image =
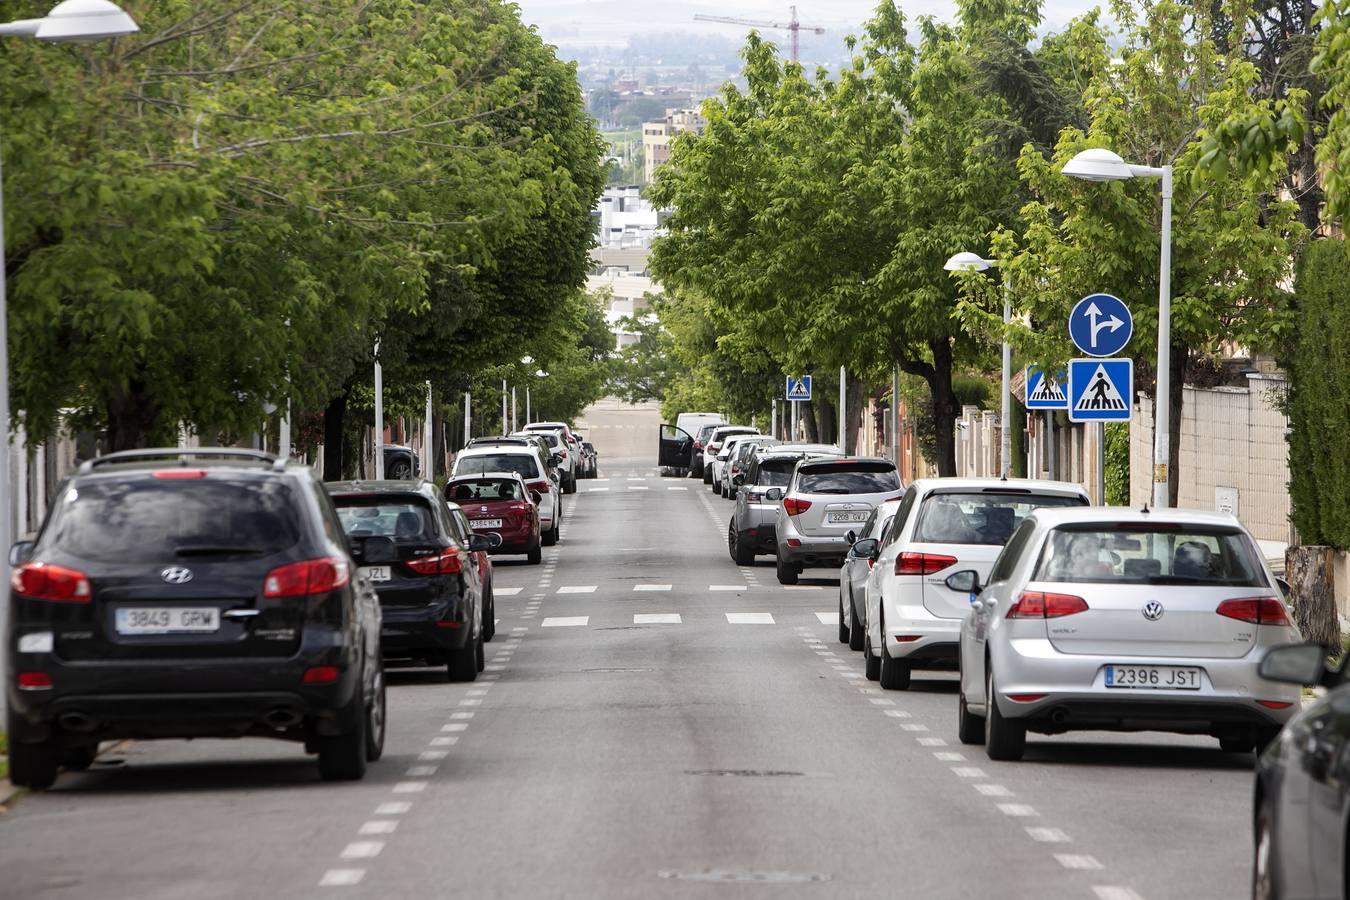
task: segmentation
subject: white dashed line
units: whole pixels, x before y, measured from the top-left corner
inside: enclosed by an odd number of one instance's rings
[[[922,746],[926,746],[930,747],[939,746],[946,746],[947,742],[943,739],[938,737],[918,737],[917,742]]]
[[[453,737],[436,737],[431,739],[430,745],[438,747],[451,746],[455,745],[460,738],[452,736]]]
[[[322,877],[319,883],[320,887],[352,886],[360,883],[365,873],[365,869],[329,869]]]
[[[589,616],[578,616],[574,617],[545,617],[541,623],[542,627],[571,627],[586,626],[589,621]]]
[[[438,769],[438,766],[430,766],[419,765],[412,766],[407,769],[405,774],[410,777],[429,777],[435,774]]]
[[[894,706],[894,701],[888,698],[869,698],[870,703],[877,706]]]
[[[627,490],[632,491],[646,491],[650,489],[647,486],[643,485],[631,485],[627,487]]]
[[[349,843],[342,851],[340,855],[342,859],[365,859],[377,857],[385,846],[383,841],[363,841]]]
[[[773,617],[771,613],[725,613],[728,624],[771,625],[775,624]]]
[[[447,733],[454,733],[466,731],[468,727],[468,723],[448,723],[450,724],[443,725],[440,730]]]
[[[397,802],[389,802],[380,804],[376,809],[375,814],[379,816],[396,815],[400,815],[406,813],[412,808],[412,804],[408,802],[399,801]]]
[[[1049,843],[1067,843],[1071,841],[1066,833],[1057,828],[1028,826],[1026,830],[1029,836],[1034,840],[1038,842]]]
[[[748,590],[748,588],[743,585],[710,585],[708,589],[711,592],[727,592]]]
[[[1128,887],[1122,886],[1093,886],[1093,891],[1099,900],[1141,900],[1141,896]]]
[[[373,820],[363,823],[359,830],[359,834],[364,835],[383,835],[392,834],[396,829],[398,825],[398,820]]]
[[[682,618],[680,614],[634,614],[633,619],[633,624],[637,625],[646,624],[681,624]]]
[[[838,620],[838,612],[830,611],[828,612],[816,612],[815,615],[821,624],[828,625],[837,624]]]
[[[981,769],[977,767],[953,767],[951,771],[960,778],[982,778],[987,777],[986,773]]]
[[[911,714],[907,711],[901,710],[886,710],[885,714],[890,717],[897,718],[910,718]],[[924,739],[920,739],[920,743],[923,743]]]
[[[660,592],[671,591],[674,586],[670,584],[636,584],[633,589],[636,592]]]
[[[520,587],[516,587],[514,588],[494,588],[493,591],[494,595],[501,596],[515,596],[521,593],[524,589]]]
[[[396,783],[393,788],[393,793],[419,793],[425,791],[429,782],[421,781],[406,781]]]
[[[483,701],[477,698],[466,698],[459,701],[457,705],[462,706],[477,706],[481,705]]]
[[[1035,817],[1039,815],[1037,811],[1032,806],[1024,804],[1006,803],[1000,803],[998,806],[999,810],[1010,817]]]
[[[557,594],[586,594],[593,593],[597,590],[597,586],[593,585],[587,586],[564,586],[557,589]]]
[[[986,796],[997,797],[1006,797],[1013,796],[1012,792],[1005,786],[997,784],[981,783],[983,784],[975,784],[974,787],[978,792]]]
[[[781,588],[786,591],[816,591],[823,590],[823,587],[818,585],[785,585]]]
[[[1103,868],[1102,864],[1091,855],[1069,854],[1053,854],[1057,860],[1064,868],[1078,870],[1099,870]]]
[[[913,732],[925,732],[929,731],[928,726],[918,723],[902,723],[901,728],[906,731]]]
[[[446,759],[449,756],[448,751],[438,750],[428,750],[418,754],[419,761],[437,761]]]
[[[964,761],[965,757],[962,753],[947,751],[936,751],[933,755],[937,760],[947,762],[953,762]]]
[[[687,487],[676,486],[672,486],[667,488],[668,491],[687,491]]]

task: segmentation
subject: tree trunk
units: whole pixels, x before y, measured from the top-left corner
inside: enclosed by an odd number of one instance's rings
[[[1286,552],[1286,569],[1291,587],[1291,605],[1295,621],[1305,640],[1322,645],[1329,652],[1339,652],[1341,639],[1338,612],[1335,601],[1334,580],[1334,566],[1335,550],[1331,546],[1292,546]]]
[[[338,481],[343,479],[345,472],[345,445],[344,427],[345,415],[350,389],[344,385],[342,392],[331,400],[324,411],[324,453],[323,472],[325,481]]]
[[[814,401],[801,401],[799,407],[799,417],[805,429],[807,442],[812,443],[820,442],[814,405]],[[794,434],[793,440],[797,440]]]
[[[162,441],[149,441],[157,430],[160,408],[147,394],[145,381],[133,378],[124,391],[119,391],[107,398],[108,435],[108,452],[143,448],[152,443],[162,443]]]
[[[952,353],[949,341],[945,338],[929,342],[934,362],[928,378],[933,405],[936,463],[939,477],[953,477],[957,474],[955,456],[955,424],[960,414],[960,407],[953,390],[952,371]]]
[[[845,417],[845,440],[846,446],[841,449],[848,453],[859,454],[859,433],[862,422],[862,416],[866,407],[869,393],[869,386],[851,373],[848,376]]]

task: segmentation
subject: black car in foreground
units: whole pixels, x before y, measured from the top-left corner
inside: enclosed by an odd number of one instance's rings
[[[256,451],[220,448],[143,450],[114,453],[84,463],[61,489],[36,539],[13,546],[6,682],[10,780],[37,790],[51,786],[61,766],[77,770],[90,766],[100,740],[264,736],[304,742],[325,779],[358,779],[382,753],[385,727],[385,687],[379,646],[380,609],[373,589],[355,574],[336,510],[312,470]]]
[[[1350,897],[1350,686],[1343,667],[1334,670],[1326,665],[1326,650],[1318,644],[1296,644],[1272,649],[1261,663],[1260,676],[1271,681],[1327,687],[1326,693],[1309,703],[1289,722],[1258,759],[1253,812],[1254,840],[1253,897],[1260,900]]]
[[[374,585],[383,614],[381,646],[385,659],[414,659],[432,666],[445,666],[451,681],[474,681],[484,666],[486,588],[471,554],[491,549],[500,544],[500,536],[473,534],[451,511],[432,483],[424,481],[360,481],[328,483],[327,487],[360,566],[361,573]]]

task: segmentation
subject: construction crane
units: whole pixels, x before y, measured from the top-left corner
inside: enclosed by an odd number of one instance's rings
[[[790,20],[786,23],[753,20],[741,18],[699,14],[693,15],[696,21],[743,25],[758,28],[790,31],[791,39],[791,53],[790,58],[793,63],[798,62],[799,48],[799,31],[803,29],[818,35],[825,34],[827,29],[820,27],[802,25],[797,18],[797,8],[794,4],[790,9]]]

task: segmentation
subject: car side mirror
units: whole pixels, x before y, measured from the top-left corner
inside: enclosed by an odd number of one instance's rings
[[[855,530],[849,530],[845,536],[845,540],[850,546],[855,544],[859,540]]]
[[[979,593],[982,588],[978,573],[974,570],[962,570],[947,577],[944,582],[947,587],[954,591],[974,595]]]
[[[29,540],[23,540],[14,543],[11,547],[9,553],[9,564],[12,566],[18,566],[28,561],[36,542]]]
[[[871,538],[854,541],[850,551],[850,556],[861,559],[875,560],[879,555],[879,540]]]
[[[488,535],[475,533],[469,536],[468,545],[468,549],[473,552],[484,552],[493,549],[494,545]]]
[[[488,538],[490,545],[490,549],[496,549],[500,547],[502,543],[502,539],[501,535],[495,532],[491,532],[484,535]]]
[[[557,454],[550,454],[548,460],[550,467],[556,467],[560,465],[561,461],[561,457]]]
[[[541,494],[537,491],[530,491],[530,497],[531,501],[537,506],[541,504],[543,498]]]
[[[1289,602],[1292,598],[1292,586],[1287,580],[1281,577],[1276,577],[1276,582],[1283,595],[1283,599]]]
[[[374,564],[391,563],[397,561],[397,547],[391,538],[383,536],[371,536],[363,539],[360,557],[363,563],[369,565]]]
[[[783,489],[776,487],[768,489],[765,494],[765,499],[776,502],[780,502],[783,498]]]
[[[745,480],[744,475],[738,473],[732,477],[732,484],[738,487],[744,484]]]
[[[1328,670],[1326,664],[1326,650],[1320,644],[1304,643],[1276,647],[1270,650],[1261,661],[1258,670],[1259,677],[1271,681],[1311,686],[1318,685],[1330,686],[1339,681],[1339,672]]]

